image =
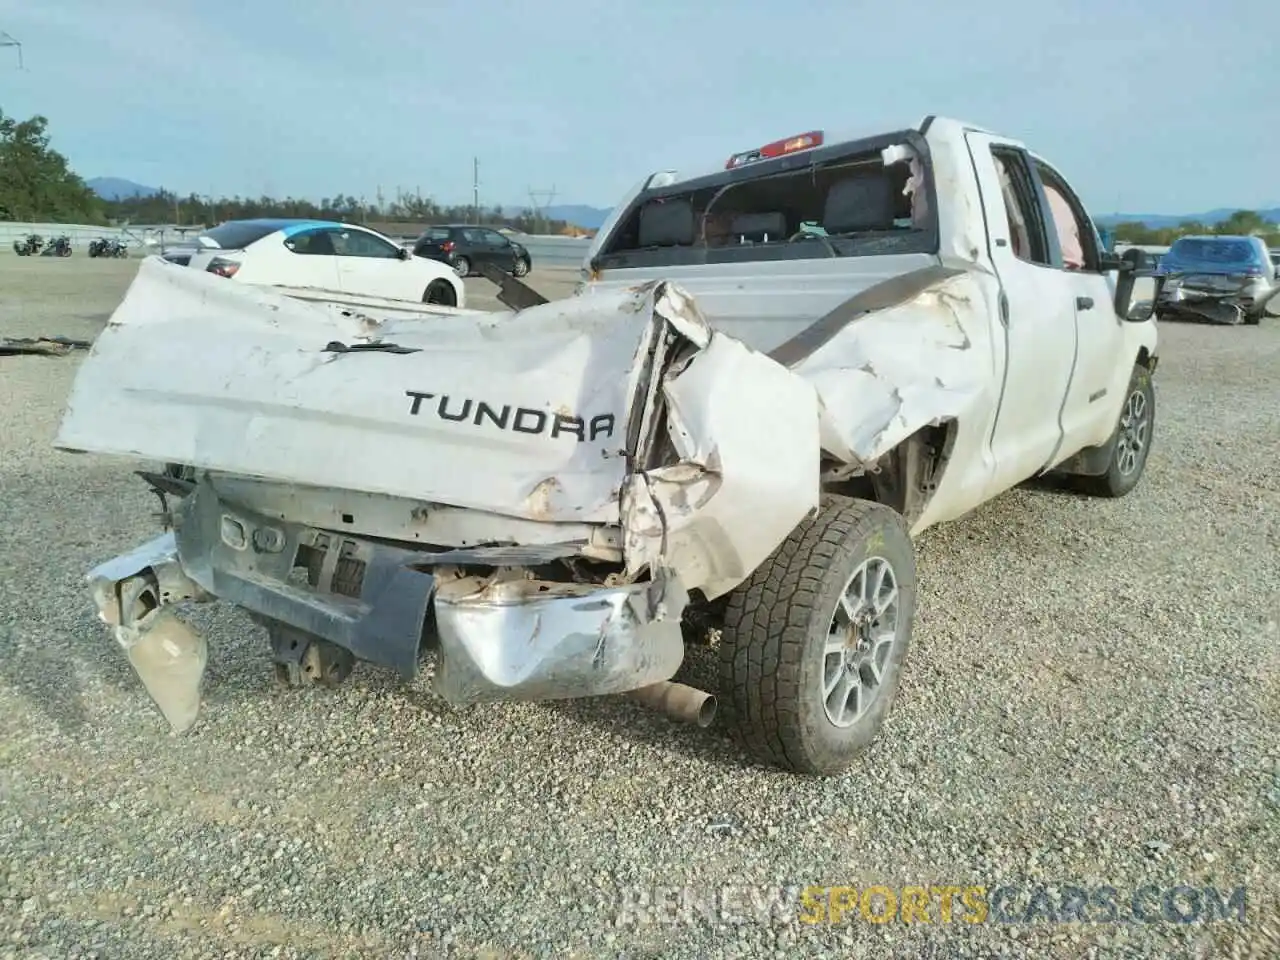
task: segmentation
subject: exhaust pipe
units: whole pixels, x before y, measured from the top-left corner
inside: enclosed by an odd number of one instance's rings
[[[717,701],[714,695],[680,683],[664,681],[626,692],[626,696],[663,713],[674,719],[704,728],[711,724],[717,711]]]

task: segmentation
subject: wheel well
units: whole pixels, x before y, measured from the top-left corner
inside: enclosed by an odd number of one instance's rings
[[[1139,349],[1136,360],[1136,364],[1145,368],[1150,372],[1154,372],[1156,366],[1158,361],[1158,357],[1151,354],[1147,347],[1144,346]]]
[[[458,299],[457,289],[452,281],[444,278],[437,278],[430,282],[424,294],[424,302],[439,305],[453,307],[457,305]],[[433,292],[443,291],[443,299],[439,296],[433,297]]]
[[[873,469],[850,474],[848,466],[824,464],[823,489],[841,495],[873,501],[892,508],[911,523],[920,515],[931,498],[949,460],[956,436],[956,421],[946,421],[940,424],[925,427],[910,436],[880,459]]]

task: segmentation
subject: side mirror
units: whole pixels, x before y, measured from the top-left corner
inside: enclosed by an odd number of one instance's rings
[[[1144,322],[1148,320],[1153,316],[1155,307],[1154,300],[1140,301],[1132,306],[1125,317],[1126,320],[1132,322]]]
[[[412,259],[413,255],[411,250],[403,246],[399,248],[398,259],[407,261]]]
[[[1116,286],[1114,307],[1117,316],[1133,322],[1143,322],[1150,318],[1154,312],[1154,297],[1145,314],[1141,314],[1142,304],[1132,304],[1132,297],[1137,274],[1147,270],[1149,262],[1146,252],[1137,248],[1129,248],[1120,258],[1109,255],[1102,258],[1104,270],[1113,269],[1120,271]]]

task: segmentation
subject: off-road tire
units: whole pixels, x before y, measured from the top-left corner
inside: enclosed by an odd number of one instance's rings
[[[1121,409],[1121,419],[1125,414],[1131,398],[1136,392],[1141,394],[1145,402],[1145,413],[1147,420],[1145,439],[1135,469],[1127,473],[1121,469],[1120,460],[1122,449],[1119,441],[1122,425],[1118,420],[1114,433],[1108,442],[1113,448],[1106,473],[1096,476],[1076,476],[1073,483],[1080,491],[1093,496],[1112,498],[1122,497],[1134,489],[1143,475],[1154,437],[1156,409],[1151,371],[1140,364],[1135,364],[1125,394],[1125,399]]]
[[[423,303],[431,305],[437,305],[449,307],[457,307],[457,298],[452,284],[445,280],[438,279],[432,281],[425,290],[423,297]]]
[[[758,760],[804,774],[834,776],[846,770],[876,737],[895,697],[911,635],[916,599],[915,553],[906,522],[894,510],[874,502],[824,494],[817,515],[806,518],[757,570],[729,595],[720,642],[720,684],[723,715]],[[892,566],[899,590],[899,621],[880,688],[865,715],[851,726],[841,728],[832,723],[823,707],[822,684],[828,631],[842,594],[853,573],[870,557],[884,558]]]

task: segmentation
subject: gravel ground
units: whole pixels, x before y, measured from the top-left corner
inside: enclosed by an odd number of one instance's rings
[[[723,731],[687,729],[621,700],[451,710],[424,688],[362,666],[340,692],[274,690],[264,634],[233,610],[205,606],[193,616],[212,640],[202,725],[185,738],[172,738],[92,610],[82,579],[88,567],[154,534],[154,501],[123,461],[60,454],[49,447],[78,359],[0,358],[0,713],[0,956],[145,958],[285,956],[882,957],[1280,957],[1276,868],[1280,860],[1280,428],[1280,321],[1254,329],[1163,324],[1156,445],[1140,488],[1115,503],[1023,488],[920,540],[921,612],[899,700],[871,753],[846,778],[816,782],[751,765]],[[930,924],[870,923],[855,911],[839,926],[754,917],[746,905],[786,885],[985,885],[1115,886],[1124,916],[1129,893],[1145,884],[1247,887],[1247,922],[1165,922],[1109,923],[967,923],[930,908]],[[131,263],[0,259],[0,335],[94,335],[128,284]],[[729,887],[728,918],[673,911],[638,918],[621,907],[684,887],[711,898]],[[714,682],[710,655],[692,657],[693,682]],[[548,294],[563,293],[565,276],[533,276]]]

